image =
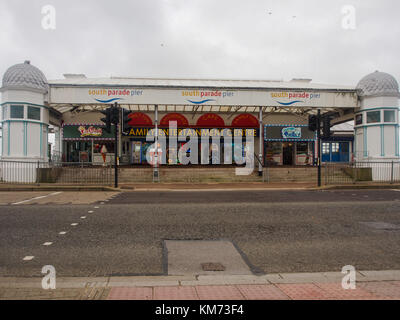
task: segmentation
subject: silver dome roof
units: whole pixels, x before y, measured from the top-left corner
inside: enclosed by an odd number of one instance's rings
[[[30,64],[30,61],[26,61],[23,63],[14,65],[7,70],[3,76],[2,89],[32,89],[45,93],[48,91],[48,85],[47,80],[45,76],[39,69],[34,66]]]
[[[400,97],[398,81],[394,77],[387,73],[377,71],[370,74],[361,79],[356,88],[360,91],[360,96],[381,96]]]

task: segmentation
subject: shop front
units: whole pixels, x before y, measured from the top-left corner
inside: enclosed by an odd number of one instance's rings
[[[113,125],[112,128],[111,133],[106,132],[102,126],[98,124],[64,124],[62,128],[63,144],[63,149],[64,151],[62,156],[64,162],[74,162],[96,164],[103,164],[105,159],[105,163],[113,163],[114,159],[114,142],[115,128]],[[106,154],[104,160],[102,154],[102,153]]]
[[[352,161],[351,152],[352,154],[352,148],[354,137],[332,137],[329,139],[324,139],[322,142],[322,162],[348,162]]]
[[[260,134],[258,127],[257,129],[258,122],[256,118],[249,114],[240,115],[232,120],[231,125],[226,126],[224,119],[219,115],[211,113],[201,115],[196,122],[190,124],[185,115],[177,113],[169,113],[162,118],[159,125],[159,141],[163,160],[162,164],[173,165],[181,165],[178,154],[183,152],[197,164],[214,164],[216,165],[238,163],[241,159],[237,159],[238,155],[245,158],[247,149],[246,140],[249,136],[254,139],[254,144],[258,141]],[[155,128],[150,117],[144,114],[137,113],[133,113],[129,116],[131,119],[130,126],[123,134],[122,140],[124,145],[128,142],[130,150],[130,163],[134,165],[143,164],[149,164],[146,155],[154,142],[146,140],[147,135],[151,137],[155,135]],[[198,138],[197,151],[197,157],[190,157],[192,150],[185,145],[194,137]],[[240,139],[241,143],[237,143],[237,139]],[[208,156],[207,160],[204,155]],[[171,127],[172,123],[175,127]]]
[[[316,136],[315,132],[309,130],[307,125],[264,125],[264,144],[265,164],[268,166],[280,165],[289,166],[296,166],[313,165],[315,157],[315,148]]]

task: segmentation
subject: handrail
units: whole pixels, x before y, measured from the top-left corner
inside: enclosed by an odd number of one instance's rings
[[[266,167],[259,158],[256,154],[255,152],[254,155],[260,165],[264,168]]]

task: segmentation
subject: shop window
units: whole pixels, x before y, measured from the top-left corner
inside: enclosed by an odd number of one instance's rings
[[[35,120],[41,121],[40,120],[40,108],[38,107],[28,106],[28,119]]]
[[[367,112],[367,123],[377,123],[381,121],[380,111],[370,111],[372,112]]]
[[[322,146],[322,153],[325,154],[329,154],[330,152],[330,143],[323,143]]]
[[[356,114],[355,120],[355,124],[358,125],[362,125],[363,121],[363,116],[362,114],[358,114],[357,116]]]
[[[298,142],[297,145],[296,149],[297,151],[297,155],[308,155],[308,143],[306,142]]]
[[[281,164],[282,150],[282,143],[280,142],[268,142],[266,145],[266,153],[265,158],[268,166],[269,165],[277,165]]]
[[[385,110],[384,113],[384,122],[396,122],[395,119],[395,111],[393,110]]]
[[[24,117],[24,106],[22,105],[11,105],[10,114],[10,118],[17,119],[23,119]]]

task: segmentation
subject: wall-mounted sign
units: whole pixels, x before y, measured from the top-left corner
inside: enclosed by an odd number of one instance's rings
[[[106,132],[101,125],[97,124],[65,124],[62,128],[63,139],[66,140],[113,140],[115,133],[115,126],[112,126],[111,133]]]
[[[98,127],[89,126],[89,127],[84,126],[80,126],[78,129],[78,130],[80,133],[81,137],[101,137],[103,133],[103,129]]]
[[[267,141],[316,141],[316,136],[315,132],[309,130],[307,125],[264,125],[264,140]]]
[[[259,137],[259,129],[236,129],[226,128],[222,129],[218,128],[209,129],[191,128],[181,128],[175,129],[163,128],[159,128],[159,136],[183,136],[188,137],[192,136],[203,137],[221,137],[225,136],[232,137],[244,137],[248,136]],[[131,137],[136,137],[145,138],[148,134],[151,136],[155,135],[155,128],[131,128],[123,135]]]
[[[205,89],[195,88],[189,90],[169,87],[153,88],[135,88],[129,87],[121,88],[105,87],[104,86],[88,88],[87,86],[76,86],[60,85],[50,87],[50,95],[51,99],[50,104],[60,104],[64,103],[73,104],[92,104],[96,103],[109,104],[115,102],[126,105],[166,105],[193,106],[193,111],[198,105],[231,106],[275,106],[280,107],[285,106],[331,108],[356,108],[358,105],[358,98],[355,90],[342,89],[344,91],[338,90],[333,87],[331,91],[314,89],[309,91],[299,91],[295,89],[286,91],[277,91],[272,88],[239,89],[239,88],[227,90],[223,88],[209,90]]]
[[[285,127],[287,128],[283,128],[281,132],[282,132],[282,138],[287,139],[301,139],[302,135],[302,132],[300,127]]]
[[[319,101],[321,98],[321,93],[315,92],[299,92],[293,91],[289,92],[285,91],[283,92],[271,92],[271,98],[272,98],[279,104],[284,106],[288,106],[300,104],[311,103],[314,101]]]

